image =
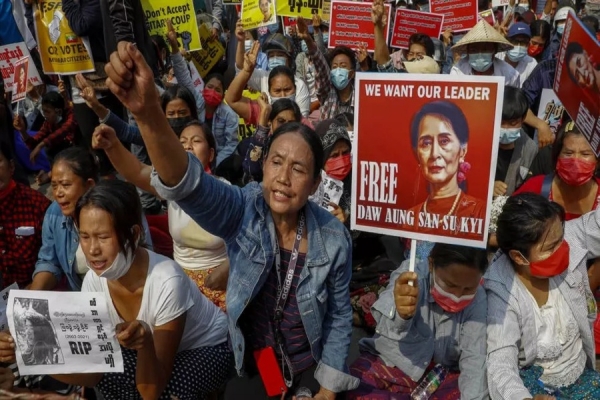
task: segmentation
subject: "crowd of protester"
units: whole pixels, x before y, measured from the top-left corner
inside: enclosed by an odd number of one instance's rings
[[[96,72],[71,76],[43,75],[41,85],[28,84],[25,100],[11,105],[10,93],[0,92],[0,288],[17,283],[20,289],[104,292],[124,359],[124,373],[20,376],[15,359],[15,342],[9,332],[0,332],[0,390],[18,393],[70,395],[80,393],[88,399],[355,399],[374,400],[409,399],[421,381],[442,367],[446,373],[430,399],[600,399],[600,375],[596,370],[596,352],[600,352],[600,323],[596,319],[596,297],[600,302],[600,185],[598,158],[577,125],[565,113],[553,128],[537,116],[543,89],[552,88],[565,21],[574,12],[594,36],[599,36],[600,1],[510,0],[507,6],[492,8],[492,1],[479,0],[479,10],[494,9],[496,25],[481,20],[467,33],[444,32],[439,38],[413,33],[408,49],[391,52],[386,41],[387,14],[383,0],[371,4],[375,51],[339,46],[328,49],[328,23],[316,15],[286,31],[281,23],[245,32],[236,6],[217,0],[193,0],[199,23],[207,23],[213,39],[226,45],[225,56],[204,76],[202,88],[195,84],[176,31],[170,24],[167,38],[148,35],[140,0],[62,0],[63,12],[76,35],[89,37]],[[418,241],[415,273],[410,271],[405,240],[351,230],[352,142],[356,95],[354,77],[362,72],[502,76],[505,80],[488,249]],[[445,114],[451,105],[433,104],[420,111],[416,129],[429,117],[446,127],[464,147],[470,135],[459,128],[461,122]],[[323,205],[315,200],[326,178],[342,184],[340,200]],[[288,391],[274,396],[263,376],[273,373],[278,368]],[[359,342],[359,357],[348,362],[353,328],[369,333]],[[428,11],[428,0],[398,1],[390,6]],[[482,218],[486,204],[472,201],[461,212]],[[25,29],[32,29],[31,0],[12,0],[25,3]],[[455,197],[434,199],[428,206],[442,208]],[[240,137],[240,124],[253,127],[251,136]],[[49,184],[48,196],[31,187]],[[26,235],[16,233],[21,227],[32,227]],[[271,365],[256,361],[270,356]]]

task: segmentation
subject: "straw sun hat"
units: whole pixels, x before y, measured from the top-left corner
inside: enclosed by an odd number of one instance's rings
[[[489,24],[489,23],[482,19],[457,43],[453,46],[452,50],[461,53],[466,53],[467,49],[467,45],[477,43],[493,43],[498,45],[497,52],[503,52],[512,49],[514,46],[501,34]]]

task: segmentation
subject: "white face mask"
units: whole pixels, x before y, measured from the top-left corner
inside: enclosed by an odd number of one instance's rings
[[[132,264],[134,257],[134,251],[128,248],[126,256],[121,250],[115,259],[112,264],[98,276],[108,279],[106,280],[117,280],[121,278],[126,275],[130,268]],[[89,263],[86,258],[86,264],[90,269],[94,270]]]
[[[287,96],[277,97],[273,97],[269,95],[270,103],[272,105],[277,101],[281,99],[288,99],[292,101],[295,101],[295,92],[294,94]]]
[[[245,51],[246,53],[250,51],[252,47],[254,41],[250,39],[251,40],[245,40]]]

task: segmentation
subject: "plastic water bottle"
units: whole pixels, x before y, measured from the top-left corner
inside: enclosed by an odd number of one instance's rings
[[[296,392],[295,397],[296,395],[296,400],[311,399],[312,399],[313,396],[311,390],[305,387],[300,387]]]
[[[411,400],[426,400],[430,398],[433,393],[437,390],[444,380],[447,374],[447,370],[442,365],[438,364],[421,380],[419,385],[415,388],[411,394]]]

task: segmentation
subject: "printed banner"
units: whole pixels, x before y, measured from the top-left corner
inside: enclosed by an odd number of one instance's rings
[[[240,141],[246,138],[254,136],[256,130],[256,126],[252,124],[247,123],[242,117],[239,117],[239,122],[238,135],[239,141]],[[260,96],[261,92],[257,91],[243,90],[243,97],[253,100],[257,100]]]
[[[89,47],[84,41],[76,35],[70,27],[67,19],[62,11],[62,0],[45,1],[40,0],[35,8],[34,19],[37,41],[44,74],[56,74],[71,75],[79,73],[94,71],[94,66]]]
[[[173,26],[177,33],[180,46],[187,51],[193,51],[201,49],[201,45],[198,30],[198,26],[192,0],[141,0],[147,23],[148,30],[151,35],[159,35],[164,36],[168,44],[167,34],[168,30],[166,20],[170,19]]]
[[[553,134],[556,134],[562,125],[564,113],[564,107],[552,89],[546,89],[548,88],[542,90],[542,91],[538,113],[537,117],[548,123]]]
[[[343,192],[344,184],[343,182],[327,175],[324,170],[321,172],[322,178],[321,182],[316,192],[308,198],[309,199],[330,212],[334,209],[329,203],[333,203],[339,205]]]
[[[277,10],[277,15],[279,16],[302,17],[306,19],[312,19],[313,15],[322,15],[323,9],[323,0],[276,0]]]
[[[0,292],[0,331],[6,331],[9,329],[8,325],[8,321],[6,313],[7,306],[9,294],[11,290],[19,290],[17,283],[15,282]]]
[[[437,14],[444,14],[445,16],[443,28],[444,31],[449,28],[456,33],[470,30],[478,21],[478,4],[476,0],[430,0],[430,12]]]
[[[297,25],[297,18],[289,17],[283,17],[282,19],[283,21],[284,33],[289,36],[291,36],[292,32],[292,28],[295,28]]]
[[[12,99],[12,103],[18,102],[22,100],[26,97],[28,77],[29,60],[28,56],[19,60],[15,64],[15,70],[13,84]]]
[[[439,38],[443,24],[444,19],[444,15],[440,14],[433,14],[419,11],[404,9],[397,9],[394,24],[391,42],[390,45],[395,48],[408,49],[410,36],[416,33],[421,33],[434,38]]]
[[[109,317],[106,298],[103,293],[83,292],[63,292],[16,290],[11,290],[8,297],[7,314],[10,332],[16,343],[16,358],[20,375],[31,375],[83,373],[123,372],[123,360],[120,346],[115,335],[115,330]]]
[[[600,72],[596,64],[596,60],[600,60],[600,45],[584,26],[582,22],[570,11],[565,27],[560,48],[554,84],[554,91],[562,103],[565,109],[589,142],[596,155],[600,157]]]
[[[331,21],[329,31],[329,39],[328,48],[334,48],[341,45],[356,49],[361,44],[365,44],[368,51],[374,51],[375,47],[375,42],[373,24],[371,16],[372,3],[345,1],[333,1],[331,7]],[[386,37],[386,44],[389,40],[391,8],[390,4],[385,4],[387,16]]]
[[[267,26],[277,22],[277,16],[274,3],[275,0],[242,0],[242,7],[241,14],[242,24],[245,30],[249,30]]]
[[[352,229],[429,241],[480,247],[486,247],[496,165],[504,87],[504,79],[500,77],[362,73],[357,75],[353,153]],[[405,117],[400,121],[390,110],[402,110]]]
[[[200,39],[201,43],[201,50],[191,52],[192,60],[198,72],[203,79],[219,60],[223,57],[225,50],[217,38],[213,38],[206,24],[202,24],[199,28]]]
[[[495,19],[495,15],[492,9],[488,9],[479,13],[479,19],[477,20],[483,19],[487,22],[492,26],[494,26],[496,21]]]
[[[330,21],[331,5],[331,0],[323,0],[323,7],[322,9],[323,11],[321,16],[323,21],[329,22]]]
[[[30,54],[25,43],[23,42],[22,42],[0,46],[0,69],[2,73],[5,89],[8,92],[13,90],[13,86],[15,69],[15,65],[18,60],[25,58],[29,58]],[[28,67],[27,76],[30,82],[35,86],[42,84],[42,81],[34,63],[29,63]]]

